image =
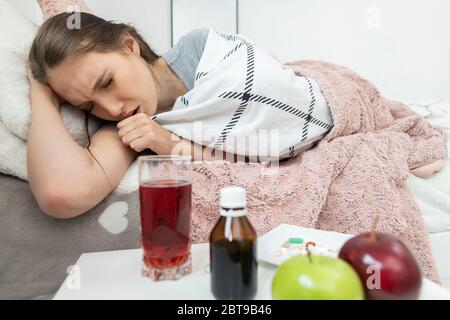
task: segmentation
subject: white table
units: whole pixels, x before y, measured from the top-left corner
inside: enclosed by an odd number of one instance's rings
[[[55,300],[64,299],[138,299],[173,300],[196,299],[205,300],[214,298],[210,291],[210,276],[205,269],[209,263],[209,243],[192,245],[192,273],[174,281],[163,281],[155,282],[140,275],[142,253],[141,249],[114,251],[82,254],[76,264],[77,272],[68,276],[54,297]],[[255,299],[271,299],[271,281],[277,266],[262,262],[258,263],[258,291]],[[424,279],[420,299],[450,299],[450,292],[428,280]],[[79,271],[79,283],[73,279]]]

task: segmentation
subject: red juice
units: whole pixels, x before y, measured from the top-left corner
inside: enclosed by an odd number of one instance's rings
[[[140,185],[141,244],[144,251],[144,263],[149,268],[160,268],[162,269],[175,267],[181,265],[189,258],[190,252],[190,234],[191,212],[191,183],[186,181],[174,180],[148,181]]]

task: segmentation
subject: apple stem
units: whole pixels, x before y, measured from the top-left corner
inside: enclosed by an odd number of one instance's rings
[[[309,245],[307,245],[306,248],[308,258],[311,264],[312,264],[312,261],[311,252],[309,248]]]
[[[376,239],[376,229],[379,222],[379,220],[380,218],[378,213],[375,217],[374,221],[372,225],[371,232],[371,240],[375,241]]]

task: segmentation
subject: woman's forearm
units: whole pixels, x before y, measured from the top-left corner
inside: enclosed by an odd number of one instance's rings
[[[220,150],[209,148],[182,138],[174,133],[164,128],[159,124],[145,114],[137,114],[121,121],[117,124],[118,132],[124,144],[128,145],[137,152],[140,152],[147,148],[159,155],[187,155],[191,156],[192,160],[226,160],[232,162],[249,162],[246,157],[224,152]]]
[[[32,190],[38,201],[46,198],[50,194],[63,194],[66,192],[78,192],[83,188],[87,188],[89,178],[86,173],[90,171],[86,169],[92,167],[92,161],[87,153],[86,149],[78,145],[72,138],[66,129],[59,113],[58,101],[38,92],[30,94],[30,101],[32,105],[31,124],[28,136],[27,149],[27,159],[28,179]]]
[[[232,162],[249,162],[244,156],[237,155],[214,149],[203,146],[187,140],[182,139],[179,143],[174,149],[174,154],[190,155],[193,161],[200,160],[226,160]]]

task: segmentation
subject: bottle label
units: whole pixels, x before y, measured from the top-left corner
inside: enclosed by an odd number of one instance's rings
[[[220,208],[220,215],[226,217],[239,217],[247,215],[247,211],[246,208],[233,209],[227,208]]]

